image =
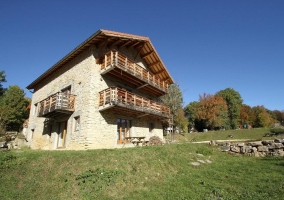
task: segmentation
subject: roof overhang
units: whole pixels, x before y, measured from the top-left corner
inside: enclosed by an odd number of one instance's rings
[[[175,83],[174,82],[166,67],[148,37],[146,37],[129,34],[117,32],[105,30],[100,29],[86,40],[74,49],[73,50],[45,72],[30,84],[27,87],[27,89],[34,89],[36,85],[40,83],[43,79],[51,75],[55,71],[71,60],[92,45],[103,49],[105,48],[109,48],[117,47],[118,49],[122,47],[133,48],[137,50],[136,59],[139,55],[145,61],[148,66],[149,70],[155,75],[159,77],[163,81],[169,84]]]

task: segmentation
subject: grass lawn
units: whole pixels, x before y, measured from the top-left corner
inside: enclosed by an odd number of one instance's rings
[[[284,190],[284,178],[283,173],[284,161],[283,157],[274,158],[272,157],[260,158],[240,156],[234,156],[219,151],[218,147],[213,147],[206,144],[194,144],[186,141],[191,139],[192,135],[179,136],[183,142],[176,144],[121,149],[77,151],[54,151],[14,150],[7,152],[0,152],[0,199],[109,199],[206,199],[282,199]],[[258,139],[266,130],[260,129],[254,133],[246,132],[253,135]],[[245,137],[244,133],[233,131],[234,137]],[[203,136],[196,135],[200,141],[207,133],[199,133]],[[198,161],[201,163],[198,167],[191,164]],[[223,133],[225,138],[228,133]],[[214,136],[217,132],[211,132]]]

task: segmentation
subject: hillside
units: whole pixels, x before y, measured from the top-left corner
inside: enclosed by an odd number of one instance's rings
[[[194,135],[188,134],[184,136],[176,136],[181,142],[168,145],[106,150],[70,151],[38,151],[25,149],[0,152],[0,199],[157,199],[281,199],[284,191],[283,172],[284,161],[282,157],[278,158],[269,157],[261,158],[238,156],[234,156],[219,151],[218,147],[212,147],[206,144],[194,144],[187,141]],[[261,129],[252,133],[247,130],[247,135],[252,134],[258,138],[268,130]],[[214,133],[198,133],[207,138]],[[193,162],[199,162],[200,166],[193,166]],[[230,133],[223,133],[224,137]],[[246,136],[241,134],[242,138]]]

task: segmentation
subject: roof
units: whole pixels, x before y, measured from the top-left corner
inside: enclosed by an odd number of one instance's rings
[[[102,48],[106,47],[111,48],[115,46],[119,47],[124,47],[137,49],[138,53],[136,57],[140,54],[141,58],[147,63],[148,67],[153,74],[157,76],[163,81],[169,84],[175,83],[174,82],[166,67],[148,37],[140,36],[124,33],[100,29],[83,42],[64,57],[40,76],[30,84],[27,87],[27,89],[32,89],[45,78],[61,67],[79,54],[90,46],[95,45]]]

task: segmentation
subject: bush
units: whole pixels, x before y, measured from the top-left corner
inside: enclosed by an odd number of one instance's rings
[[[275,135],[284,134],[284,128],[271,128],[270,131],[272,133],[277,134]]]

